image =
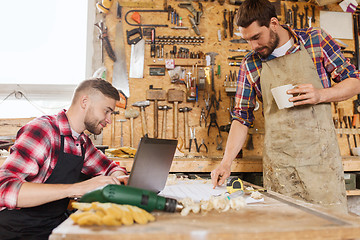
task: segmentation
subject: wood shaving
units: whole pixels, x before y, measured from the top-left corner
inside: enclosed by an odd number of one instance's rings
[[[212,210],[216,210],[219,212],[225,212],[231,210],[239,210],[247,205],[246,204],[244,197],[239,197],[230,199],[225,195],[221,195],[219,196],[211,196],[209,200],[203,200],[198,203],[195,203],[192,199],[188,198],[183,199],[179,201],[184,207],[181,213],[182,216],[186,216],[191,212],[196,213],[194,214],[200,213],[204,213],[208,212]]]

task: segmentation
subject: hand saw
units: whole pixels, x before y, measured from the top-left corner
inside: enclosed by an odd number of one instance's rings
[[[118,2],[117,4],[117,17],[119,21],[116,26],[116,30],[115,43],[114,51],[116,56],[116,61],[114,62],[113,69],[113,75],[112,84],[119,92],[124,94],[127,99],[130,95],[128,77],[127,66],[126,61],[125,44],[123,30],[121,15],[121,11],[122,9]]]

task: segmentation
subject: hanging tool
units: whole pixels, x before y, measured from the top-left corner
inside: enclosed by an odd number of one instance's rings
[[[103,188],[92,191],[85,194],[81,197],[79,201],[88,203],[97,202],[105,203],[109,202],[119,204],[127,204],[139,207],[149,212],[155,210],[159,210],[167,212],[173,212],[181,210],[184,207],[175,199],[159,196],[154,192],[138,188],[127,186],[121,185],[109,184]]]
[[[192,141],[193,142],[194,140],[196,151],[197,152],[199,152],[199,148],[196,137],[195,128],[190,128],[190,137],[189,148],[189,152],[191,152]]]
[[[308,5],[305,5],[304,8],[305,14],[305,18],[304,16],[305,20],[305,28],[308,28],[309,27],[308,20],[308,9],[309,9]]]
[[[220,135],[221,135],[220,133],[220,129],[218,124],[216,120],[217,118],[217,116],[215,112],[214,112],[210,114],[210,123],[208,129],[208,135],[209,137],[210,128],[213,127],[217,127],[219,134]]]
[[[356,123],[354,124],[353,120],[350,115],[349,117],[348,115],[348,118],[349,128],[354,127],[352,128],[356,129]],[[356,134],[353,134],[353,136],[355,148],[357,147]]]
[[[117,18],[118,22],[116,25],[115,47],[115,51],[116,59],[114,62],[113,67],[113,75],[112,84],[118,91],[123,93],[124,94],[126,98],[130,97],[130,92],[129,87],[127,67],[126,61],[125,42],[123,32],[122,17],[121,12],[122,10],[119,4],[117,2]]]
[[[188,143],[189,136],[188,138],[189,132],[188,115],[188,111],[189,113],[192,109],[193,108],[185,107],[183,108],[179,108],[179,112],[183,112],[184,114],[184,136],[185,148],[187,149],[189,148]]]
[[[173,120],[173,138],[177,139],[178,137],[178,103],[184,101],[184,91],[182,90],[173,89],[169,89],[167,95],[167,101],[174,104]]]
[[[208,153],[208,148],[206,144],[205,143],[204,139],[202,139],[202,141],[200,145],[199,146],[198,151],[199,153],[202,147],[202,145],[205,149],[206,153]]]
[[[201,128],[201,125],[202,127],[201,122],[204,121],[204,122],[205,126],[204,124],[205,128],[207,124],[206,119],[206,117],[204,108],[202,108],[199,122]]]
[[[120,147],[123,147],[124,146],[123,135],[123,123],[127,121],[126,119],[120,119],[116,121],[120,122],[121,126],[120,139]]]
[[[300,28],[302,29],[304,26],[304,16],[305,16],[302,12],[300,15],[299,13],[300,21]],[[305,21],[306,23],[306,20]]]
[[[155,89],[151,84],[146,92],[146,96],[147,100],[154,101],[154,138],[158,138],[158,101],[164,101],[166,98],[166,91],[159,88]]]
[[[340,108],[338,109],[338,113],[339,121],[340,129],[342,129],[342,126],[344,114],[344,108]],[[342,137],[342,133],[340,133],[340,137]]]
[[[166,139],[166,135],[167,121],[167,111],[171,109],[172,109],[172,107],[165,105],[163,106],[159,106],[158,108],[159,110],[163,110],[164,111],[162,125],[162,133],[161,137],[162,139]]]
[[[188,9],[193,16],[192,18],[194,19],[196,25],[199,25],[200,23],[200,17],[202,16],[203,12],[203,7],[201,3],[199,1],[198,4],[200,10],[199,11],[195,10],[195,9],[192,3],[190,2],[188,3],[182,3],[178,4],[178,7],[183,8],[184,8]]]
[[[130,141],[130,146],[133,147],[134,145],[134,118],[137,118],[139,115],[139,111],[138,111],[134,109],[129,109],[125,110],[125,118],[130,119]]]
[[[296,30],[297,28],[297,21],[298,9],[299,9],[298,5],[294,5],[293,7],[292,5],[293,15],[293,25]]]
[[[216,141],[217,145],[216,150],[221,150],[219,151],[223,150],[223,149],[222,145],[223,141],[222,137],[219,133],[216,137]]]
[[[135,12],[142,13],[168,13],[168,11],[166,10],[142,10],[136,9],[138,10],[132,10],[128,11],[125,15],[125,19],[126,23],[132,26],[142,27],[144,26],[161,27],[168,27],[168,25],[166,24],[137,24],[131,23],[127,20],[127,16],[131,13]]]
[[[99,30],[99,37],[101,44],[101,48],[102,50],[104,46],[105,48],[105,49],[107,53],[111,60],[115,62],[116,61],[116,57],[113,49],[112,48],[108,37],[107,28],[102,20],[95,24],[95,25]],[[102,52],[102,63],[103,61],[103,49]]]
[[[350,138],[350,134],[346,134],[348,144],[350,153],[351,157],[353,154],[351,150]],[[345,125],[345,128],[349,128],[349,130],[351,126],[349,125],[348,125],[347,121],[347,117],[345,116],[343,116],[343,120]]]
[[[210,103],[208,111],[207,116],[209,115],[212,107],[213,107],[215,112],[217,111],[219,107],[219,103],[217,99],[216,100],[216,95],[214,77],[214,73],[215,57],[219,54],[214,52],[213,52],[209,52],[205,54],[210,56],[211,74],[211,90]]]
[[[113,3],[113,0],[103,0],[100,2],[96,3],[96,6],[100,13],[102,13],[107,14],[109,11]]]
[[[224,17],[223,21],[222,26],[223,24],[224,32],[223,30],[224,34],[224,38],[226,39],[227,37],[227,33],[228,23],[226,17],[227,13],[227,9],[224,9],[223,14],[223,19]]]
[[[147,101],[139,101],[132,104],[132,106],[139,107],[140,109],[140,113],[142,125],[142,132],[144,137],[147,137],[148,135],[147,125],[146,120],[146,115],[145,108],[150,105],[150,102],[146,100]]]

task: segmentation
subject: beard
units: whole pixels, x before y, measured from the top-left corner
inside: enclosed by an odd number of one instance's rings
[[[269,57],[272,52],[278,47],[279,43],[279,35],[270,29],[270,40],[268,45],[267,46],[261,47],[255,50],[261,57],[261,58],[265,59]],[[259,52],[263,50],[266,50],[263,52]]]
[[[91,108],[90,111],[86,114],[84,122],[84,124],[87,130],[91,133],[95,135],[99,135],[102,132],[103,128],[101,127],[100,126],[101,121],[99,121],[89,116],[93,116],[92,112],[93,112]],[[106,123],[104,123],[103,126],[106,126]]]

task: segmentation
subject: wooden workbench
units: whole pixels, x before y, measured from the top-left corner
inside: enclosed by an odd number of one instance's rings
[[[360,218],[348,215],[336,214],[322,208],[271,192],[269,196],[265,196],[264,202],[252,204],[249,204],[239,211],[226,212],[220,213],[213,211],[204,215],[200,214],[191,214],[184,217],[177,213],[169,213],[157,212],[153,214],[156,216],[156,221],[145,225],[136,224],[131,226],[109,227],[102,226],[82,227],[73,224],[72,220],[68,219],[56,228],[48,239],[53,240],[73,239],[80,240],[96,240],[103,239],[112,240],[119,239],[124,240],[145,239],[198,239],[202,240],[209,239],[249,239],[253,240],[262,239],[296,239],[357,239],[360,235]]]

